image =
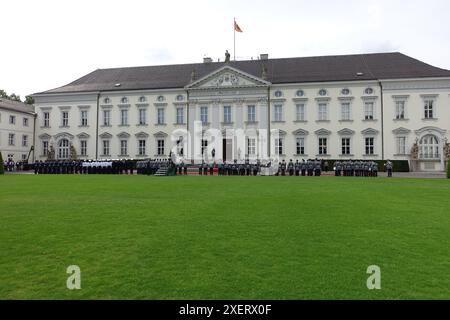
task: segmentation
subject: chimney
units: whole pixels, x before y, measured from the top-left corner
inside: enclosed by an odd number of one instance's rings
[[[204,63],[211,63],[213,61],[212,58],[208,57],[204,57],[203,60]]]
[[[268,60],[268,54],[260,54],[260,60]]]

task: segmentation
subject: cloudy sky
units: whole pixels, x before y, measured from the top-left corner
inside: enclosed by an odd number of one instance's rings
[[[254,59],[261,53],[268,53],[271,58],[394,51],[399,51],[439,67],[450,69],[450,1],[446,0],[342,0],[338,1],[328,0],[193,0],[189,1],[163,0],[1,0],[0,28],[3,39],[0,43],[0,89],[23,96],[64,85],[98,68],[201,62],[205,56],[223,60],[226,48],[233,54],[233,16],[244,32],[236,35],[236,59]]]

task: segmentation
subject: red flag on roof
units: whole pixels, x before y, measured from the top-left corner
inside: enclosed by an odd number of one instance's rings
[[[239,26],[236,22],[235,20],[234,23],[234,30],[237,32],[243,32]]]

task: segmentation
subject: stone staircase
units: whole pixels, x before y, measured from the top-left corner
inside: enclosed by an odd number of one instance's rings
[[[156,172],[154,175],[155,176],[167,176],[168,174],[168,168],[164,166],[165,167],[160,167]]]

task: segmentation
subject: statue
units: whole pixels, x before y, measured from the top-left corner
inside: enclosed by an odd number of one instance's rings
[[[267,68],[265,65],[263,65],[262,70],[262,74],[261,78],[265,80],[267,80],[267,71],[268,73]]]
[[[70,143],[70,159],[72,160],[76,160],[77,158],[77,153],[75,148],[72,143],[71,145]]]
[[[443,150],[443,154],[445,159],[449,159],[450,157],[450,143],[446,142],[449,140],[445,139]]]
[[[196,71],[196,69],[193,69],[191,73],[191,82],[197,81],[196,80],[197,76]]]
[[[229,63],[230,61],[230,55],[228,51],[229,50],[226,50],[225,55],[225,63]]]
[[[419,150],[418,143],[418,139],[416,139],[416,141],[413,145],[411,149],[411,159],[416,160],[418,159]]]
[[[50,145],[50,147],[47,153],[47,160],[55,160],[55,151],[53,145]]]

